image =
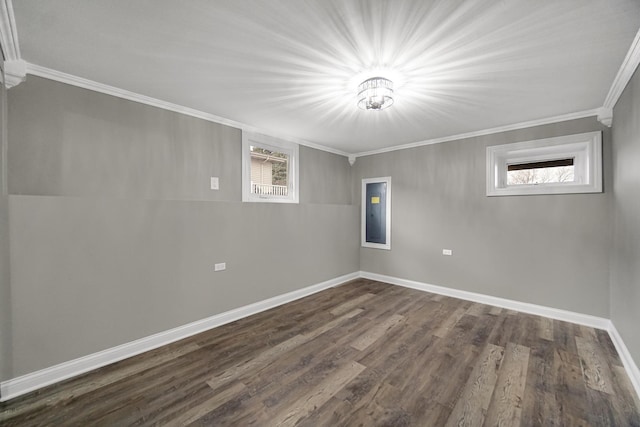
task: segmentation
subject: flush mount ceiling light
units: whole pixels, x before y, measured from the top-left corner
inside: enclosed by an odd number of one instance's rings
[[[382,110],[391,106],[394,102],[393,95],[393,83],[391,80],[381,77],[373,77],[362,82],[358,87],[358,93],[357,97],[358,101],[358,107],[365,110]]]

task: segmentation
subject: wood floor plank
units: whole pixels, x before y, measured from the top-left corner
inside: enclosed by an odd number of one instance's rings
[[[350,319],[358,315],[364,311],[364,309],[356,308],[324,324],[309,332],[304,333],[304,335],[308,340],[314,339],[339,325],[346,320]]]
[[[168,402],[173,404],[179,396],[190,392],[191,386],[199,387],[203,384],[200,380],[203,376],[203,363],[190,363],[190,359],[183,359],[178,361],[155,367],[142,373],[122,380],[81,396],[81,400],[89,403],[93,412],[101,415],[95,415],[94,419],[114,420],[113,423],[105,422],[105,424],[121,423],[132,422],[144,415],[157,412]],[[85,414],[74,409],[74,405],[61,405],[61,410],[55,412],[57,424],[80,424]],[[136,390],[135,395],[121,392],[124,390]],[[167,390],[179,390],[174,393],[168,393]],[[167,372],[171,372],[172,376],[162,375]],[[176,378],[181,378],[177,383]]]
[[[487,412],[486,425],[520,425],[521,421],[522,403],[524,399],[524,392],[528,371],[528,367],[530,348],[511,343],[509,343],[505,350],[504,358],[502,363],[489,408]]]
[[[438,328],[433,334],[443,339],[457,323],[466,313],[466,308],[462,307],[458,307],[445,321],[440,324]]]
[[[356,362],[350,362],[334,372],[314,388],[309,394],[302,396],[291,405],[281,409],[272,417],[273,424],[282,427],[293,426],[301,419],[309,415],[315,409],[321,406],[347,384],[363,371],[365,367]]]
[[[538,321],[540,330],[539,337],[544,340],[553,341],[553,319],[548,318],[544,317],[538,317]]]
[[[371,397],[366,406],[361,406],[357,409],[351,411],[345,421],[345,425],[364,426],[384,425],[385,426],[397,426],[410,425],[411,416],[402,406],[399,396],[400,394],[397,388],[383,381],[379,385],[375,393]]]
[[[179,427],[190,424],[203,417],[245,390],[244,384],[240,383],[236,383],[229,388],[221,392],[217,393],[209,399],[186,411],[181,413],[176,417],[162,423],[163,425]]]
[[[386,320],[372,328],[363,335],[354,341],[351,345],[354,348],[361,351],[365,349],[370,345],[381,338],[405,319],[404,316],[394,314]]]
[[[554,353],[553,362],[554,387],[553,398],[555,401],[558,409],[557,418],[559,425],[589,425],[585,418],[589,413],[588,397],[586,392],[587,388],[581,371],[579,357],[574,353],[561,349],[556,348]]]
[[[640,398],[636,393],[624,367],[613,365],[612,370],[614,378],[613,382],[615,395],[612,399],[615,410],[616,417],[619,418],[621,425],[640,426],[640,414],[636,408],[640,408]]]
[[[365,294],[345,302],[334,308],[330,310],[330,313],[336,316],[343,314],[355,308],[374,297],[375,297],[375,294],[367,293]]]
[[[482,426],[498,376],[498,372],[504,355],[504,348],[488,344],[482,353],[479,361],[474,368],[461,396],[458,400],[452,412],[447,421],[446,426]]]
[[[465,313],[468,315],[472,315],[478,317],[482,316],[485,312],[485,311],[488,307],[486,305],[478,303],[472,303]]]
[[[493,425],[550,426],[640,426],[640,404],[614,346],[606,331],[363,279],[357,280],[251,316],[0,404],[0,425],[7,426],[117,425],[122,426],[172,425],[271,426],[279,422],[307,426],[387,425],[392,426]]]
[[[500,307],[494,306],[490,308],[489,313],[489,314],[494,316],[498,316],[502,313],[503,309]]]
[[[206,382],[214,389],[236,379],[241,375],[251,370],[262,366],[277,359],[281,355],[291,351],[303,344],[330,330],[345,320],[353,317],[361,313],[363,309],[355,309],[312,331],[304,335],[297,335],[261,353],[250,360],[226,370],[218,375]]]
[[[554,327],[554,339],[558,344],[558,348],[560,348],[564,351],[577,355],[577,351],[575,339],[576,335],[576,330],[571,323],[566,322],[562,321],[554,321],[553,325]]]
[[[338,346],[327,346],[323,340],[315,340],[302,348],[305,352],[296,354],[286,355],[279,363],[275,363],[264,369],[244,379],[246,385],[253,393],[259,396],[265,407],[270,408],[295,400],[301,395],[307,393],[318,378],[325,377],[335,370],[337,366],[353,360],[358,351],[344,343]]]
[[[611,365],[614,366],[623,367],[623,364],[617,352],[616,348],[607,331],[599,329],[596,329],[597,340],[598,344],[604,353],[607,360],[609,360]]]
[[[576,344],[581,363],[582,371],[587,386],[594,390],[597,390],[609,394],[613,394],[612,379],[612,374],[607,362],[600,349],[596,346],[592,340],[587,339],[580,337],[575,337]]]
[[[178,348],[173,348],[169,351],[163,352],[151,352],[135,359],[125,360],[120,369],[113,369],[112,365],[84,375],[85,381],[66,381],[69,386],[57,392],[49,394],[45,391],[43,399],[29,401],[24,404],[14,406],[6,413],[0,410],[0,422],[9,414],[15,416],[42,408],[46,403],[47,407],[72,399],[76,396],[83,395],[135,375],[152,368],[166,363],[186,354],[200,349],[197,345],[190,343]]]
[[[554,347],[553,342],[541,339],[538,345],[532,348],[530,353],[523,400],[522,405],[522,420],[521,425],[527,426],[532,425],[544,425],[549,419],[554,420],[558,419],[558,412],[556,406],[556,401],[552,398],[554,390],[553,381],[553,369]]]
[[[593,328],[583,325],[578,325],[580,332],[580,337],[581,337],[594,342],[598,340],[598,336],[596,330]]]

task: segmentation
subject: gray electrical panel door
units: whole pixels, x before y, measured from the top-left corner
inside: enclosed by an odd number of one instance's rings
[[[373,243],[386,244],[386,204],[387,182],[378,182],[376,183],[366,183],[366,242]]]

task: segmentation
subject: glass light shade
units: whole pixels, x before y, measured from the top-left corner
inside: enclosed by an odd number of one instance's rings
[[[366,80],[358,86],[358,107],[367,110],[381,110],[390,107],[393,103],[393,82],[387,79],[380,77],[374,77]]]

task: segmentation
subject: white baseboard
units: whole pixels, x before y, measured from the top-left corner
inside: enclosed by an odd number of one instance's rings
[[[637,394],[640,399],[640,372],[625,344],[611,320],[605,318],[527,303],[455,289],[374,273],[360,271],[360,277],[442,295],[495,306],[532,314],[606,330],[609,334],[614,344]]]
[[[615,327],[615,325],[611,321],[608,331],[611,338],[621,359],[632,384],[639,398],[640,398],[640,370],[634,361],[622,338]]]
[[[205,331],[284,304],[344,283],[359,277],[359,273],[355,272],[320,283],[225,312],[175,328],[69,361],[15,378],[0,383],[0,401],[6,401],[46,386],[142,353]]]
[[[594,328],[608,330],[610,323],[609,319],[533,304],[486,295],[404,279],[373,273],[361,271],[360,277],[433,293],[504,308],[537,315],[592,327]]]
[[[235,309],[169,330],[31,373],[0,383],[0,401],[6,401],[46,386],[139,354],[205,331],[278,306],[344,283],[359,277],[438,294],[533,314],[607,330],[618,352],[638,396],[640,396],[640,372],[621,337],[613,324],[609,319],[553,308],[444,287],[373,273],[361,271],[338,277],[324,282]]]

